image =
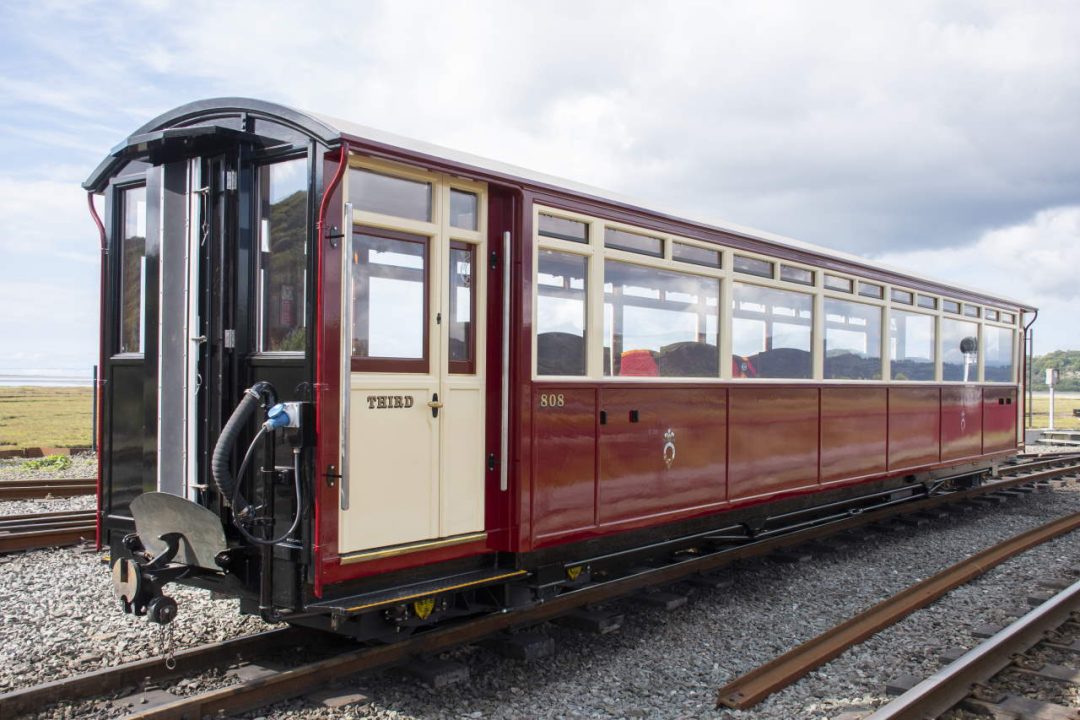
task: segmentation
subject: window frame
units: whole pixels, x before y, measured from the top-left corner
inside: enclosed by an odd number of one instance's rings
[[[301,350],[265,350],[265,309],[264,297],[265,283],[262,259],[262,169],[275,164],[303,159],[307,161],[306,176],[305,230],[311,225],[310,211],[312,194],[312,161],[310,153],[305,149],[301,151],[290,150],[286,152],[261,157],[255,165],[254,196],[254,240],[253,245],[254,279],[253,283],[254,299],[252,317],[254,328],[250,337],[254,339],[253,354],[259,357],[295,358],[304,356],[310,346],[314,330],[308,324],[310,281],[309,275],[311,248],[310,232],[306,232],[304,239],[305,246],[303,308],[300,314],[305,333],[305,348]]]
[[[115,318],[113,324],[115,335],[111,344],[111,357],[126,359],[137,359],[145,357],[146,334],[145,297],[146,291],[145,282],[147,273],[143,273],[143,284],[140,291],[142,295],[140,323],[140,351],[125,351],[121,350],[123,338],[123,291],[124,287],[123,272],[124,246],[126,227],[125,213],[127,206],[126,197],[128,192],[140,189],[144,190],[144,204],[147,214],[144,224],[148,233],[149,211],[148,183],[143,179],[114,184],[112,188],[115,200],[111,215],[115,227],[111,233],[116,251],[114,256],[117,260],[114,273],[114,290],[112,294],[115,309]],[[146,251],[148,238],[144,237],[143,257],[141,266],[148,269]]]
[[[795,384],[931,386],[963,383],[962,381],[943,381],[941,319],[951,315],[945,308],[947,289],[925,291],[898,276],[895,282],[835,267],[825,258],[819,265],[670,232],[646,222],[637,225],[571,209],[549,198],[531,203],[532,229],[531,237],[532,277],[525,280],[532,285],[531,377],[536,382],[651,383],[661,382]],[[690,378],[613,376],[603,375],[604,263],[607,258],[631,264],[720,279],[720,305],[718,333],[720,364],[718,376]],[[732,357],[732,291],[734,282],[808,294],[812,299],[812,378],[733,378],[731,363],[724,360]],[[586,373],[580,376],[542,376],[537,374],[536,332],[537,292],[537,258],[541,249],[586,256],[588,262],[586,304]],[[879,308],[881,313],[881,379],[826,379],[824,371],[825,300],[830,298]],[[934,359],[933,380],[891,380],[890,324],[893,308],[931,318],[934,335]],[[604,247],[605,227],[613,227],[663,240],[664,258]],[[586,223],[589,243],[564,240],[538,234],[538,218],[541,213]],[[717,252],[720,264],[719,268],[673,258],[673,249],[677,243]],[[734,271],[735,255],[772,262],[772,277]],[[981,345],[984,326],[993,325],[1016,330],[1020,310],[1000,310],[1002,320],[994,322],[982,317],[976,319]],[[980,352],[977,378],[967,384],[1016,385],[1020,334],[1014,332],[1014,377],[1011,383],[984,381],[984,352]],[[814,271],[813,285],[794,283],[779,277],[782,264]],[[852,282],[850,290],[831,289],[825,286],[826,275]],[[893,288],[912,293],[912,304],[892,301]],[[860,290],[862,284],[880,287],[880,296],[864,295]],[[923,307],[918,303],[918,296],[934,299],[936,308]],[[1014,315],[1014,322],[1005,321],[1006,312]]]
[[[450,359],[449,348],[447,352],[447,370],[449,374],[468,375],[475,375],[477,366],[477,329],[479,322],[477,315],[478,276],[480,269],[477,264],[477,244],[451,239],[448,246],[448,262],[453,260],[453,250],[468,251],[470,258],[470,310],[471,325],[468,343],[469,359],[465,361]],[[449,342],[450,317],[453,308],[452,302],[448,297],[447,312],[447,334]],[[448,277],[448,290],[453,290]]]
[[[422,337],[423,351],[421,358],[367,357],[356,357],[352,347],[348,348],[351,372],[372,373],[429,374],[431,353],[431,326],[432,256],[432,237],[385,228],[354,224],[353,231],[354,242],[361,235],[422,244],[424,248],[423,333]],[[356,322],[355,299],[348,312],[349,322]],[[350,336],[355,343],[355,331],[350,331]],[[353,264],[350,260],[350,273],[353,269]],[[352,284],[355,289],[357,284],[353,280]],[[349,248],[350,253],[354,252],[354,248]]]

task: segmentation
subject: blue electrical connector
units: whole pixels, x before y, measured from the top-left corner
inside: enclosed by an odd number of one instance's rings
[[[270,408],[267,413],[267,419],[263,425],[269,431],[285,427],[300,428],[300,410],[299,403],[295,402],[289,402],[287,403],[279,403]]]

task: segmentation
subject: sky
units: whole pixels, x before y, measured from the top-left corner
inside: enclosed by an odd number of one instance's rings
[[[97,360],[97,237],[80,184],[118,142],[155,115],[194,99],[244,95],[315,111],[606,188],[679,213],[754,227],[1033,303],[1041,308],[1035,332],[1037,352],[1080,348],[1076,308],[1080,297],[1080,4],[1073,2],[807,2],[471,2],[214,2],[37,0],[0,3],[0,308],[0,368],[87,368]]]

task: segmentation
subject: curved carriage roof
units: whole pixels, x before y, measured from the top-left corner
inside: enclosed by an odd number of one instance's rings
[[[1035,310],[1034,306],[1005,296],[914,273],[858,256],[779,235],[727,222],[684,216],[617,193],[578,182],[388,132],[331,116],[298,110],[280,104],[245,98],[215,98],[188,103],[162,114],[141,127],[114,149],[83,184],[87,190],[101,191],[111,177],[124,163],[123,151],[141,138],[166,129],[243,115],[270,120],[300,132],[328,146],[335,146],[343,140],[396,148],[411,154],[436,158],[484,177],[582,196],[671,220],[796,250],[903,278],[925,282],[1008,304],[1024,310]]]

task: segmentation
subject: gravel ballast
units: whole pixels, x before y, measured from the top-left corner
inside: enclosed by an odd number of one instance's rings
[[[923,527],[864,535],[844,549],[816,554],[810,562],[784,564],[765,559],[741,563],[728,571],[735,584],[715,591],[676,585],[691,601],[673,612],[654,609],[628,598],[609,606],[627,616],[622,630],[598,638],[549,624],[540,629],[556,640],[555,655],[532,663],[509,661],[473,645],[447,655],[469,666],[471,682],[433,691],[393,669],[349,680],[342,689],[367,695],[367,703],[330,710],[301,699],[251,713],[246,717],[515,718],[599,717],[832,718],[847,711],[868,710],[885,702],[883,683],[903,673],[925,676],[939,667],[938,657],[946,648],[974,646],[973,628],[988,623],[1003,624],[1041,579],[1059,575],[1080,559],[1080,533],[1074,533],[1023,554],[865,642],[749,711],[715,711],[716,691],[727,682],[915,582],[1005,538],[1080,509],[1080,491],[1072,486],[1013,499],[1006,505],[953,515]],[[111,592],[107,569],[97,554],[60,549],[0,557],[0,690],[7,690],[156,653],[159,639],[158,628],[119,612]],[[235,601],[212,601],[205,592],[172,586],[170,593],[180,602],[180,616],[173,627],[178,648],[263,629],[260,620],[238,617]]]

